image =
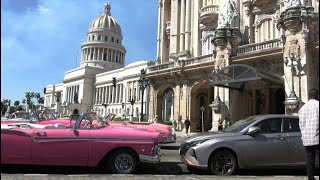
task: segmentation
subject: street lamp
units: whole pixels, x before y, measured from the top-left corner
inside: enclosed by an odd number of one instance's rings
[[[202,113],[202,122],[201,120],[202,126],[202,132],[204,132],[204,115],[205,107],[203,106],[202,105],[200,109]]]
[[[106,109],[108,105],[109,104],[104,103],[101,105],[105,107],[105,117],[106,115],[107,109]]]
[[[295,53],[290,53],[290,50],[289,52],[289,58],[287,57],[284,58],[284,62],[287,67],[291,67],[291,91],[289,97],[287,97],[284,103],[287,109],[291,110],[291,112],[294,112],[298,107],[299,103],[299,99],[296,95],[294,89],[294,70],[295,70],[294,66],[294,61],[298,63],[301,61],[300,56],[298,55],[293,54]],[[292,64],[288,65],[289,61],[289,59],[291,63]]]
[[[143,100],[144,96],[144,92],[147,86],[147,79],[145,77],[146,72],[143,68],[141,71],[141,75],[139,81],[138,79],[139,83],[139,84],[141,92],[141,114],[140,121],[143,121],[144,116],[143,115],[143,105],[144,101]]]
[[[133,117],[133,106],[135,102],[136,97],[133,97],[128,99],[132,99],[130,100],[129,101],[131,105],[132,111],[130,112],[132,112],[131,116],[131,120],[129,121],[132,121]]]

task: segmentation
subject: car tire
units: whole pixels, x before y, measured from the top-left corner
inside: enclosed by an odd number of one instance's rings
[[[111,155],[108,162],[108,166],[114,174],[130,174],[138,171],[139,165],[138,155],[133,151],[128,149],[120,149],[115,151],[114,151]]]
[[[210,156],[209,163],[209,170],[212,174],[219,175],[229,175],[234,174],[237,168],[237,159],[234,154],[230,151],[226,150],[222,150],[215,152]]]

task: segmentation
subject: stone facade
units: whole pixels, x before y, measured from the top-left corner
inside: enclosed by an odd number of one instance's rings
[[[249,115],[273,113],[296,113],[300,106],[308,100],[307,93],[308,89],[319,86],[319,31],[318,27],[319,13],[319,2],[315,0],[302,1],[298,0],[194,0],[158,0],[158,21],[157,56],[156,65],[150,67],[147,76],[150,82],[149,103],[149,119],[153,119],[157,114],[160,121],[172,120],[176,131],[184,131],[184,119],[189,118],[191,122],[191,131],[217,131],[219,125],[225,126]]]

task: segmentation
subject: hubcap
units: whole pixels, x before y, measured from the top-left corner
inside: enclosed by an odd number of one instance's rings
[[[233,166],[233,163],[229,155],[225,154],[219,154],[215,156],[213,163],[213,168],[218,172],[222,174],[228,174],[231,170]]]
[[[115,162],[115,167],[118,172],[123,173],[131,172],[134,167],[134,160],[132,156],[128,154],[120,154],[120,155],[116,157]]]

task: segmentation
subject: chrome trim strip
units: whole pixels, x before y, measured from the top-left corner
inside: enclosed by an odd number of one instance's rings
[[[1,132],[5,131],[10,132],[18,132],[24,134],[29,137],[35,142],[37,143],[46,142],[56,142],[75,141],[87,141],[91,140],[96,141],[130,141],[147,142],[153,142],[153,139],[147,138],[102,138],[98,137],[94,138],[93,137],[85,138],[69,137],[55,136],[50,137],[42,136],[34,136],[27,133],[23,131],[8,129],[2,129]]]

